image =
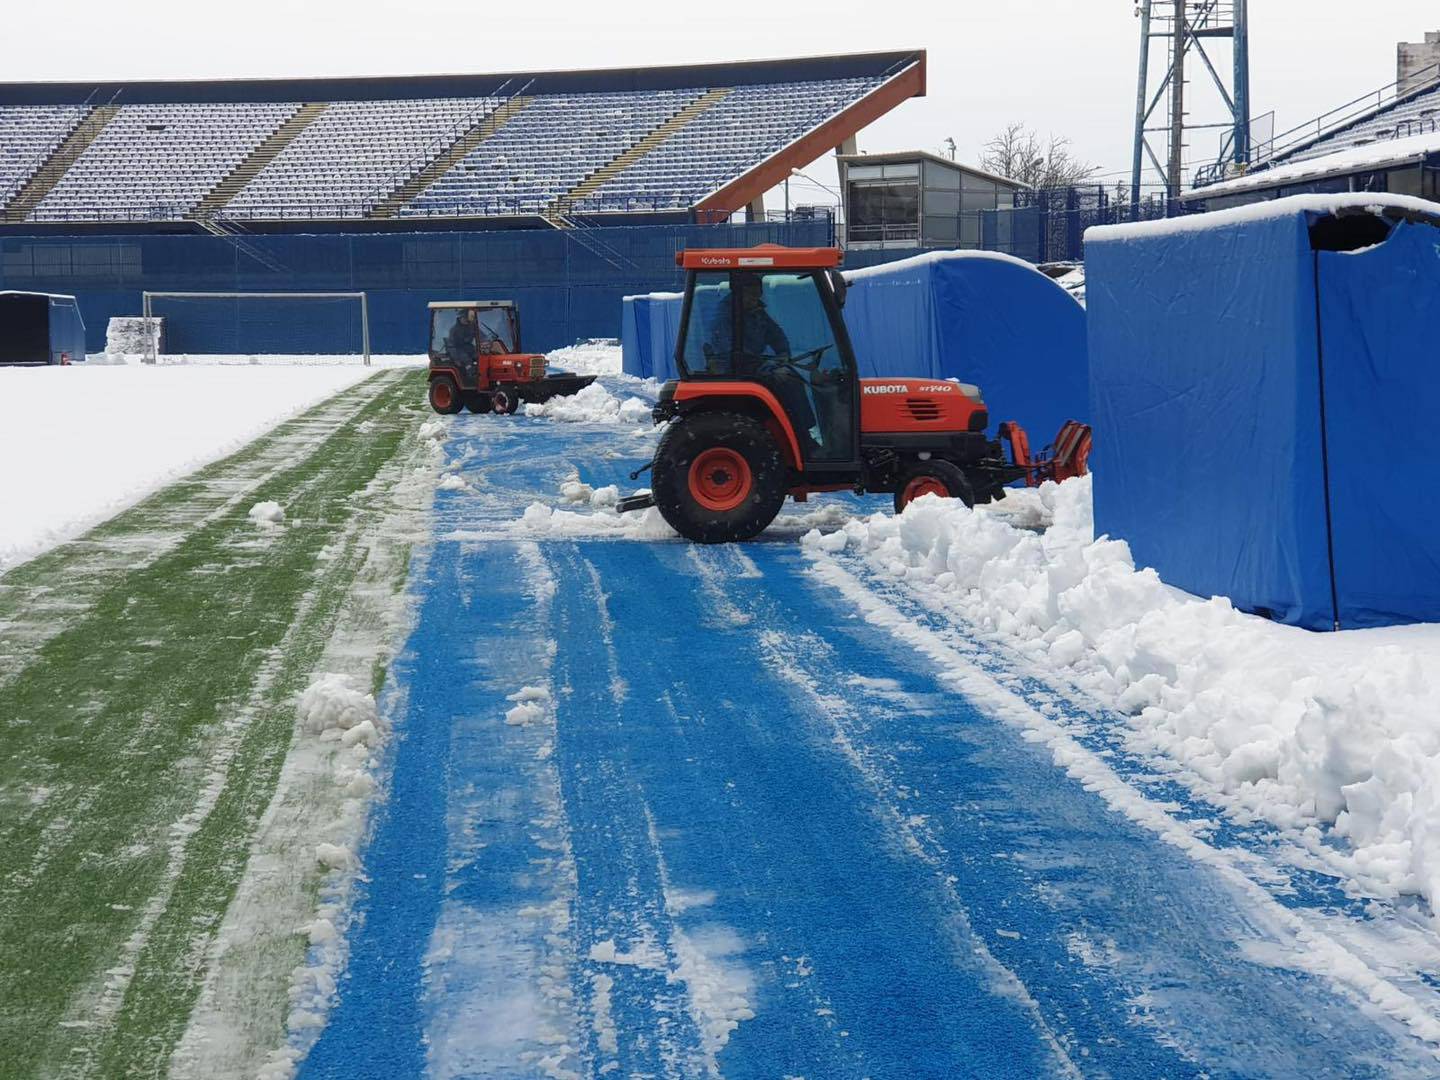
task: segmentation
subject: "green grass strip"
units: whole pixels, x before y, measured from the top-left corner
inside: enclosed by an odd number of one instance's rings
[[[292,738],[294,698],[317,663],[359,563],[352,530],[357,498],[421,420],[422,377],[386,373],[350,392],[366,399],[312,453],[271,475],[251,496],[208,520],[145,566],[119,571],[95,593],[91,606],[46,643],[18,675],[0,688],[0,805],[27,810],[0,817],[0,1076],[61,1074],[162,1076],[205,977],[207,951],[246,865],[250,841],[272,794]],[[206,485],[201,475],[178,484],[96,531],[107,536],[144,531]],[[245,517],[250,503],[270,498],[286,507],[287,525],[268,534]],[[32,584],[49,576],[64,590],[65,548],[18,569]],[[219,759],[230,762],[207,813],[192,814]],[[204,472],[239,468],[265,447],[254,444]],[[128,957],[107,994],[105,974]],[[195,829],[177,834],[174,826],[189,814]]]

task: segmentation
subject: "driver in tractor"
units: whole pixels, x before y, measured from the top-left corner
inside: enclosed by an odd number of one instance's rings
[[[740,342],[735,354],[739,375],[764,375],[776,397],[796,422],[797,433],[811,444],[807,449],[818,447],[822,441],[807,379],[794,368],[790,343],[785,332],[766,307],[761,276],[755,274],[737,273],[732,278],[734,294],[740,305]],[[724,364],[730,351],[722,345],[729,339],[732,314],[728,305],[722,305],[710,334],[714,354]]]
[[[445,338],[445,349],[448,359],[463,371],[468,371],[474,368],[476,359],[477,335],[476,328],[476,312],[472,310],[462,309]]]

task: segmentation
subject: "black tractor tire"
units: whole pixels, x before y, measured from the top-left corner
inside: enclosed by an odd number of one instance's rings
[[[491,393],[490,398],[493,410],[496,414],[507,415],[512,415],[518,410],[520,402],[518,395],[513,388],[500,387]]]
[[[481,414],[492,412],[492,403],[490,395],[481,393],[470,394],[466,399],[465,404],[470,413]]]
[[[652,470],[653,500],[667,523],[688,540],[707,544],[726,543],[750,539],[764,530],[778,515],[788,491],[788,471],[776,441],[759,421],[743,414],[716,411],[690,414],[672,421],[659,442]]]
[[[931,493],[961,500],[967,507],[974,507],[975,497],[971,485],[961,469],[953,463],[940,459],[912,462],[901,471],[894,494],[895,514],[901,513],[909,502],[923,494]]]
[[[443,415],[452,415],[460,412],[463,406],[462,398],[453,379],[446,374],[431,379],[428,392],[429,403],[434,411]]]

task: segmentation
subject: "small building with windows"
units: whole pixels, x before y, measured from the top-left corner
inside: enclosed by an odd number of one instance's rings
[[[1018,195],[1030,192],[1028,186],[924,151],[909,151],[875,154],[846,154],[837,157],[845,211],[845,245],[848,250],[915,249],[979,249],[988,236],[987,248],[1006,250],[1003,237],[997,245],[989,234],[1006,223],[1012,215],[995,213],[1015,209]]]

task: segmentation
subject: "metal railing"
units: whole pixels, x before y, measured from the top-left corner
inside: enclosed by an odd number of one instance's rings
[[[1275,135],[1267,141],[1253,145],[1243,167],[1251,168],[1268,162],[1379,113],[1383,110],[1440,84],[1440,62],[1418,70],[1402,80],[1397,80],[1336,107],[1315,118]],[[1228,176],[1232,163],[1226,159],[1223,150],[1221,160],[1199,167],[1193,180],[1196,188],[1219,182]]]

